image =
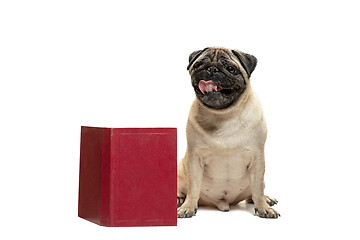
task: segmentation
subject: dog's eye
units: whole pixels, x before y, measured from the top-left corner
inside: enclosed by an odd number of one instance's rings
[[[235,73],[235,71],[236,71],[234,67],[230,66],[229,65],[226,69],[231,73]]]
[[[194,68],[196,68],[200,67],[202,63],[201,62],[197,62],[194,64]]]

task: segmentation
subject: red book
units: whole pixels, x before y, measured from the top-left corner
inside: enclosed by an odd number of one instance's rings
[[[129,226],[177,226],[177,177],[176,128],[107,128],[81,127],[81,134],[79,189],[78,216],[100,225],[112,227]]]

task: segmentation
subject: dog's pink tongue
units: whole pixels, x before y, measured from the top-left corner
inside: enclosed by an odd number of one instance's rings
[[[217,86],[210,80],[211,81],[207,81],[201,80],[198,85],[199,88],[202,93],[205,94],[205,92],[211,92],[214,91],[212,90],[217,91]]]

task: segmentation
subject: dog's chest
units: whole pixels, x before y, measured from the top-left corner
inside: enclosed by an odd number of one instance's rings
[[[255,157],[255,151],[251,139],[252,137],[247,125],[238,119],[232,119],[232,120],[222,123],[221,126],[211,133],[206,139],[205,147],[198,152],[204,164],[204,170],[202,187],[204,191],[207,191],[207,195],[211,198],[217,198],[226,193],[227,197],[226,199],[233,199],[240,194],[242,190],[246,188],[249,184],[248,169]]]
[[[208,133],[209,135],[207,139],[207,145],[215,148],[219,148],[219,150],[224,149],[233,149],[236,151],[241,151],[246,145],[249,139],[249,131],[248,124],[240,118],[234,118],[226,121],[221,122],[218,126],[214,128],[214,130]]]

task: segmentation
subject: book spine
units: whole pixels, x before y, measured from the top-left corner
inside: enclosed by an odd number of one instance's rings
[[[101,129],[88,127],[81,127],[80,165],[79,178],[79,197],[78,216],[98,224],[100,224],[101,188],[101,174],[102,142],[103,138],[102,134]]]
[[[111,171],[110,173],[111,165],[111,157],[110,153],[111,149],[111,130],[113,129],[108,128],[104,129],[103,129],[102,152],[101,175],[101,220],[100,225],[106,226],[110,226],[111,225],[110,198],[110,183],[111,175],[110,177]]]

